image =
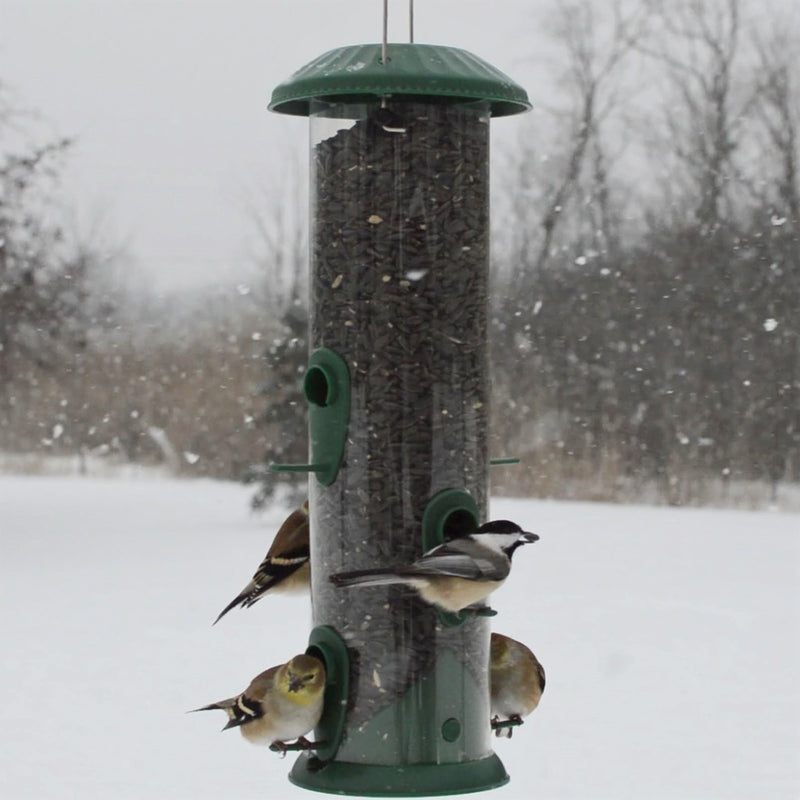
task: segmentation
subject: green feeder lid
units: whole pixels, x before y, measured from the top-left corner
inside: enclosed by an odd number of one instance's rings
[[[492,117],[503,116],[527,111],[532,107],[525,90],[496,68],[471,53],[457,48],[433,45],[390,43],[387,47],[387,62],[381,63],[381,44],[367,44],[342,47],[325,53],[297,71],[273,90],[269,109],[281,113],[303,116],[309,116],[311,100],[324,98],[333,101],[371,100],[388,95],[400,95],[422,97],[444,97],[459,100],[489,100]]]

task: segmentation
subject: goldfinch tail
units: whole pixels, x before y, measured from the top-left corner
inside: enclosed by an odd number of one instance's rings
[[[222,710],[227,711],[236,705],[236,698],[230,698],[190,710],[185,713],[194,713],[199,711],[212,710]]]

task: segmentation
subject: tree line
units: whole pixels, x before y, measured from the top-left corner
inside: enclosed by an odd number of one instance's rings
[[[761,15],[745,0],[689,1],[674,4],[614,2],[612,19],[596,20],[597,3],[562,3],[551,18],[551,41],[562,66],[562,101],[527,126],[509,161],[520,183],[501,202],[496,239],[502,246],[498,260],[493,362],[498,385],[498,435],[510,443],[516,430],[528,465],[521,482],[547,492],[577,476],[599,496],[613,497],[625,486],[654,482],[669,502],[696,500],[704,482],[733,480],[798,481],[800,470],[800,187],[798,173],[800,106],[798,17]],[[502,354],[516,347],[526,354],[527,367],[504,361]]]

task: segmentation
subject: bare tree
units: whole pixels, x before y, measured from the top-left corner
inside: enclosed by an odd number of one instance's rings
[[[54,210],[48,203],[48,195],[58,180],[60,162],[69,146],[69,140],[59,140],[18,153],[4,152],[0,157],[0,393],[8,399],[16,371],[33,366],[40,368],[51,366],[63,349],[82,344],[85,333],[83,314],[86,291],[86,278],[91,256],[87,250],[70,247],[65,241],[63,229],[54,219]],[[0,119],[0,136],[7,120]]]
[[[284,161],[278,178],[262,181],[256,189],[248,189],[245,194],[244,207],[252,232],[248,249],[248,258],[255,269],[255,293],[267,304],[266,310],[278,319],[298,306],[306,307],[307,272],[307,214],[308,195],[304,180],[305,170],[301,168],[298,154],[291,154]]]
[[[259,390],[265,405],[257,420],[269,443],[261,463],[251,466],[247,478],[260,485],[252,501],[254,507],[260,507],[269,499],[279,482],[299,485],[300,481],[294,473],[275,473],[270,471],[270,463],[304,461],[307,451],[306,402],[302,392],[302,377],[308,363],[307,242],[307,191],[297,175],[303,173],[296,155],[285,160],[288,166],[278,180],[250,195],[246,208],[255,235],[250,258],[256,268],[256,295],[264,302],[264,312],[279,329],[279,333],[262,350],[263,380]]]
[[[548,262],[558,227],[565,218],[565,208],[578,192],[581,178],[588,161],[592,162],[589,177],[591,203],[598,207],[594,220],[599,226],[600,235],[606,242],[616,240],[611,208],[612,201],[607,168],[608,158],[601,130],[606,120],[622,103],[621,85],[618,79],[626,59],[645,35],[649,18],[642,3],[631,7],[618,0],[611,5],[611,28],[606,35],[601,21],[597,18],[595,4],[589,0],[574,0],[555,7],[551,23],[552,33],[563,49],[565,62],[564,83],[572,100],[563,139],[568,143],[561,159],[562,169],[551,185],[541,213],[542,236],[534,264],[537,272]],[[603,8],[605,18],[609,10],[606,4]]]
[[[710,230],[724,218],[730,218],[735,211],[730,187],[740,181],[734,157],[741,143],[741,131],[755,100],[755,96],[738,77],[737,65],[742,51],[741,0],[677,0],[669,5],[649,0],[655,23],[652,39],[637,44],[638,49],[667,67],[668,93],[659,128],[666,132],[666,137],[654,137],[660,158],[673,158],[684,180],[688,197],[678,198],[689,207],[692,218]],[[680,178],[671,170],[669,180],[674,183]]]
[[[758,79],[756,89],[757,122],[762,129],[766,140],[763,150],[773,162],[775,196],[770,200],[775,204],[776,214],[787,216],[790,225],[800,225],[800,172],[798,166],[800,159],[800,62],[800,32],[787,25],[783,27],[776,26],[765,34],[756,34],[754,38]]]

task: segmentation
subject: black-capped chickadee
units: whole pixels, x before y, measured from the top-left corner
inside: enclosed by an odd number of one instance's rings
[[[255,744],[273,744],[280,748],[288,741],[296,739],[305,746],[311,746],[303,737],[316,726],[322,714],[326,675],[323,663],[319,659],[302,653],[294,657],[287,663],[273,667],[259,674],[241,694],[194,710],[224,710],[230,719],[222,730],[238,727],[244,738]]]
[[[513,726],[497,725],[505,720],[517,725],[522,724],[522,718],[531,713],[538,705],[545,687],[545,670],[531,650],[519,641],[498,633],[492,633],[490,647],[490,691],[492,724],[498,737],[504,736],[511,738]]]
[[[505,520],[486,522],[474,532],[457,537],[433,548],[411,564],[385,569],[370,569],[332,574],[329,579],[338,587],[406,584],[417,590],[424,600],[446,611],[457,612],[483,600],[503,583],[510,571],[512,554],[520,546],[540,539],[537,534],[524,531],[516,523]]]
[[[290,514],[280,527],[265,557],[250,581],[244,588],[222,611],[213,624],[215,624],[229,611],[235,606],[250,607],[269,591],[301,591],[308,590],[310,577],[309,558],[309,505],[307,499],[302,506]]]

